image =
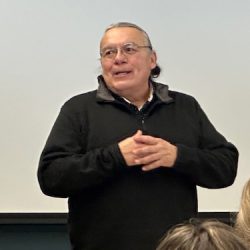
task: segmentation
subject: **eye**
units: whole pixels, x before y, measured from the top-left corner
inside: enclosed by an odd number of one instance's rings
[[[123,51],[128,54],[133,54],[137,52],[137,48],[133,45],[131,44],[127,44],[129,45],[125,45],[123,48]]]
[[[117,53],[115,48],[109,48],[111,49],[106,49],[103,51],[102,52],[102,56],[105,57],[111,57]]]

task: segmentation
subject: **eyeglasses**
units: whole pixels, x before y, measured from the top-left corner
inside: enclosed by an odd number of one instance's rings
[[[115,58],[117,54],[119,49],[123,54],[127,56],[135,54],[139,51],[140,48],[150,48],[148,49],[152,50],[152,47],[150,46],[141,46],[134,43],[128,43],[124,44],[120,47],[111,47],[103,48],[100,52],[100,56],[104,59],[113,59]]]

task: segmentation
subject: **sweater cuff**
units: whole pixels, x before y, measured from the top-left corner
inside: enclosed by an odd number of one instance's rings
[[[187,169],[187,166],[190,166],[195,165],[195,155],[193,149],[181,144],[177,144],[178,151],[176,161],[174,165],[174,168],[179,171],[183,173],[187,173],[191,170]]]
[[[126,167],[127,169],[127,165],[125,160],[122,154],[118,145],[119,144],[114,144],[112,145],[111,146],[111,151],[114,158],[115,164],[114,163],[115,167],[115,168],[119,169],[124,168]]]

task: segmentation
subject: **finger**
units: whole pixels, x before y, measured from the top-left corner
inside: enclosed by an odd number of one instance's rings
[[[160,157],[161,155],[157,153],[153,154],[151,154],[144,157],[136,158],[134,159],[136,160],[134,160],[136,164],[145,165],[152,163],[150,162],[159,161],[160,159]]]
[[[150,145],[154,145],[158,143],[159,142],[159,138],[157,138],[147,135],[139,135],[141,136],[137,136],[134,138],[137,143],[142,143]]]
[[[155,162],[151,162],[150,164],[143,165],[142,170],[144,171],[148,171],[161,167],[160,161],[153,161]]]
[[[138,148],[137,148],[133,150],[133,154],[137,156],[138,157],[142,157],[147,155],[152,154],[159,152],[159,151],[158,147],[154,146],[143,146]]]
[[[137,130],[136,134],[134,135],[138,136],[142,135],[142,131],[141,130]]]
[[[136,142],[136,138],[138,138],[142,135],[142,131],[141,130],[137,130],[137,131],[132,137]]]

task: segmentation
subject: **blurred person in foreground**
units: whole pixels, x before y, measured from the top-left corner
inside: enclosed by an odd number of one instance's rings
[[[213,220],[197,221],[199,220],[190,220],[189,222],[177,225],[170,229],[161,241],[159,245],[156,250],[249,250],[249,245],[235,233],[234,229],[230,226],[226,224],[219,221]]]
[[[249,243],[249,250],[250,248],[250,179],[249,179],[244,186],[241,198],[240,208],[238,213],[236,217],[235,228],[236,231],[239,236]]]
[[[214,127],[196,100],[191,96],[175,91],[169,90],[168,86],[154,80],[160,75],[160,68],[157,63],[157,56],[147,33],[137,25],[123,22],[111,25],[106,29],[100,42],[100,59],[102,72],[98,79],[99,84],[96,90],[73,97],[64,104],[54,124],[40,158],[38,176],[41,189],[47,195],[57,197],[68,198],[69,213],[68,218],[69,230],[72,249],[97,250],[154,250],[159,239],[168,228],[191,217],[195,217],[197,212],[197,185],[206,188],[225,188],[233,183],[237,172],[238,152],[235,146],[224,138]]]

